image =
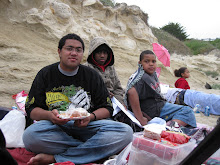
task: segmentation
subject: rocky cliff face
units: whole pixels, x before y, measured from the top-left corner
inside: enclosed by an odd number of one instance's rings
[[[156,42],[157,40],[152,33],[150,28],[147,25],[148,16],[140,10],[140,8],[136,6],[128,6],[125,4],[121,4],[113,8],[104,6],[97,0],[64,0],[66,1],[58,0],[12,0],[8,1],[4,0],[6,9],[5,10],[5,14],[7,14],[7,18],[12,22],[21,24],[22,23],[30,26],[34,26],[35,33],[42,33],[51,37],[61,38],[65,34],[73,32],[79,34],[87,43],[92,38],[96,36],[103,36],[109,41],[112,46],[127,49],[131,51],[135,51],[140,50],[140,46],[149,46],[152,42]]]
[[[64,35],[68,33],[75,33],[80,35],[83,39],[86,46],[86,50],[84,54],[84,62],[87,57],[88,47],[89,42],[93,37],[100,36],[104,37],[113,48],[116,60],[115,65],[124,88],[129,76],[136,70],[139,55],[143,50],[152,49],[151,43],[157,42],[157,38],[153,35],[147,23],[148,15],[142,12],[138,6],[128,6],[124,3],[118,5],[113,8],[104,6],[97,0],[0,0],[0,59],[0,106],[11,106],[15,103],[10,97],[24,89],[27,93],[35,76],[42,67],[55,62],[59,60],[57,52],[57,47],[59,39]],[[173,77],[172,72],[172,68],[167,69],[163,66],[164,73],[168,73],[162,79],[163,83],[170,82],[168,76]]]

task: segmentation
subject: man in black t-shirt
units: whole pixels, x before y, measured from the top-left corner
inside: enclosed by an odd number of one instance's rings
[[[114,121],[110,119],[113,111],[108,92],[100,75],[95,71],[87,67],[80,64],[83,56],[84,48],[83,40],[77,34],[68,34],[59,40],[58,53],[60,58],[60,62],[47,66],[40,70],[34,80],[28,96],[26,102],[25,108],[27,113],[27,128],[24,133],[23,138],[26,149],[37,154],[36,156],[30,159],[29,164],[48,164],[58,162],[63,162],[70,161],[76,164],[81,164],[93,162],[108,157],[121,151],[132,139],[132,130],[128,125]],[[90,114],[89,116],[83,119],[76,120],[62,119],[58,117],[60,111],[64,111],[70,108],[85,108]],[[38,121],[33,124],[31,124],[33,120]]]

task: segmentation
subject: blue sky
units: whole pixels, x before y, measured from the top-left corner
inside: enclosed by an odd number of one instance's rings
[[[220,38],[220,0],[186,0],[182,1],[174,0],[115,0],[116,3],[120,3],[124,2],[130,5],[136,5],[140,7],[144,12],[148,14],[149,18],[148,22],[152,26],[159,28],[171,22],[178,23],[184,27],[186,32],[189,36],[189,38],[204,39],[209,38],[213,39]]]

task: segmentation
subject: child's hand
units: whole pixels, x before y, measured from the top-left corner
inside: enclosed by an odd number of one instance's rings
[[[142,121],[138,121],[140,122],[142,126],[147,125],[148,121],[148,119],[144,117],[140,120]]]
[[[115,95],[111,92],[109,92],[110,99],[111,98]]]

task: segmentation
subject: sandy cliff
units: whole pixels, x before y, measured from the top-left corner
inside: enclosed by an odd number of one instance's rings
[[[24,90],[28,92],[35,76],[39,70],[44,66],[55,62],[59,60],[57,52],[57,47],[60,37],[68,33],[78,33],[83,39],[86,46],[86,50],[84,56],[84,62],[87,56],[89,41],[96,36],[101,36],[105,38],[113,48],[116,60],[115,65],[123,87],[125,87],[129,76],[135,71],[137,67],[138,57],[142,50],[148,49],[152,49],[151,43],[157,42],[157,38],[153,35],[147,23],[148,15],[142,12],[138,6],[128,6],[122,3],[114,8],[103,6],[98,0],[5,0],[1,0],[0,3],[0,84],[0,106],[5,106],[10,107],[16,103],[11,98],[12,95]],[[202,55],[193,57],[171,54],[171,68],[166,68],[158,61],[158,66],[162,68],[160,77],[160,81],[167,84],[173,85],[176,79],[173,74],[173,70],[182,66],[187,66],[191,72],[191,76],[189,82],[192,89],[201,90],[210,93],[220,94],[219,90],[206,90],[204,86],[206,82],[212,84],[220,82],[218,80],[210,79],[202,72],[197,68],[216,71],[220,71],[219,59],[215,53],[205,56]]]
[[[114,8],[103,6],[99,1],[93,0],[68,0],[64,1],[58,0],[15,0],[4,0],[0,2],[0,12],[1,16],[0,23],[0,59],[0,88],[1,94],[0,105],[7,106],[12,106],[9,102],[12,95],[22,90],[28,91],[37,71],[44,66],[58,61],[57,48],[59,38],[68,33],[77,33],[82,37],[86,45],[86,49],[84,57],[84,62],[87,56],[89,41],[96,36],[104,36],[114,50],[116,57],[116,66],[124,86],[128,77],[134,70],[138,54],[145,49],[151,49],[151,43],[158,42],[145,22],[147,22],[147,15],[142,12],[139,7],[135,6],[130,7],[125,4],[122,4]]]

